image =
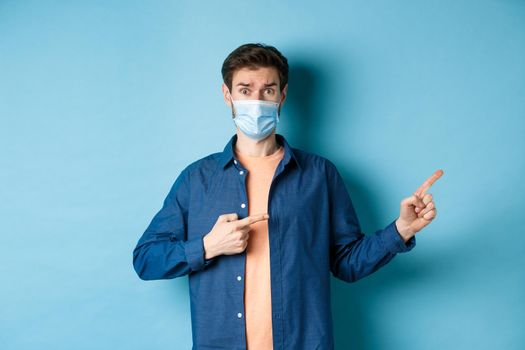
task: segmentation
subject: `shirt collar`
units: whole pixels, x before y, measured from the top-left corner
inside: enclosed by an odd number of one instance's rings
[[[295,162],[300,170],[301,168],[298,159],[292,150],[292,148],[285,139],[283,135],[275,133],[275,137],[278,144],[284,147],[283,165],[285,166],[291,161]],[[235,158],[235,156],[233,148],[237,140],[237,134],[234,134],[224,148],[223,152],[220,156],[219,161],[221,168],[224,168],[232,162]]]

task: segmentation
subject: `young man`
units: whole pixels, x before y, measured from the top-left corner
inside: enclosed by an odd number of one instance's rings
[[[230,108],[237,130],[221,152],[211,154],[190,164],[181,172],[168,194],[161,209],[153,218],[133,252],[133,265],[139,277],[144,280],[167,279],[188,275],[190,288],[193,349],[249,349],[253,350],[282,349],[334,349],[330,297],[330,273],[341,280],[352,282],[371,274],[390,261],[397,253],[409,251],[415,246],[415,234],[436,218],[436,208],[427,189],[444,173],[439,169],[411,196],[401,201],[400,217],[372,235],[364,235],[341,176],[332,162],[318,155],[291,147],[283,136],[275,133],[288,88],[288,61],[275,47],[258,44],[245,44],[233,51],[225,60],[222,67],[224,100]]]

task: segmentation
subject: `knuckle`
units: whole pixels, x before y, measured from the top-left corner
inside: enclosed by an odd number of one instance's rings
[[[222,214],[218,217],[226,221],[228,221],[234,219],[235,219],[236,215],[235,213],[224,213],[226,214]]]

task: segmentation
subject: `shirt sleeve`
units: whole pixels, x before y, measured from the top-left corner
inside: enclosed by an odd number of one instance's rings
[[[371,235],[365,235],[362,231],[354,207],[343,180],[339,172],[333,163],[327,160],[327,175],[330,200],[330,267],[332,274],[337,278],[349,282],[354,282],[371,274],[389,262],[398,253],[410,251],[416,245],[415,236],[405,243],[398,231],[394,220],[383,229],[377,231]]]
[[[156,214],[139,240],[133,252],[133,265],[136,272],[141,279],[146,280],[169,279],[204,270],[209,265],[216,259],[204,259],[204,248],[202,236],[187,240],[187,222],[190,193],[190,177],[187,167],[178,176],[165,199],[162,207]]]

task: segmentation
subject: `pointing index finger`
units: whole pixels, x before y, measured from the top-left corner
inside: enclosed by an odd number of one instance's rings
[[[259,221],[265,220],[269,218],[269,215],[267,214],[255,214],[257,215],[252,215],[244,218],[238,221],[239,225],[242,226],[247,226]]]
[[[434,174],[429,177],[414,193],[416,195],[420,197],[424,196],[424,195],[429,188],[443,175],[444,171],[440,169],[436,171],[435,170]]]

